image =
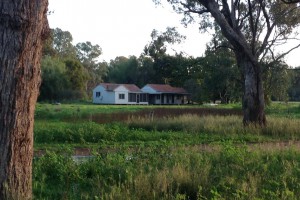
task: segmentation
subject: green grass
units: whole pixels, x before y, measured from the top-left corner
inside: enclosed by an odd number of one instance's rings
[[[89,160],[79,164],[72,160],[70,156],[56,154],[49,152],[44,156],[34,161],[34,174],[33,181],[34,199],[110,199],[114,200],[121,199],[243,199],[297,199],[300,194],[300,153],[291,149],[284,151],[265,152],[257,150],[252,152],[245,146],[237,147],[228,142],[223,142],[220,152],[200,152],[196,149],[179,147],[173,150],[167,147],[153,147],[149,149],[124,149],[115,152],[99,154]]]
[[[266,108],[266,113],[271,116],[282,118],[293,118],[300,119],[300,103],[298,102],[291,102],[287,103],[277,102],[273,102],[271,105]]]
[[[238,104],[215,106],[212,111],[213,115],[206,114],[210,111],[210,106],[114,106],[83,104],[64,104],[60,105],[42,104],[37,104],[34,132],[34,140],[35,150],[43,150],[44,155],[35,157],[33,164],[33,187],[34,199],[114,199],[228,199],[297,199],[300,195],[300,151],[297,145],[279,149],[267,150],[267,142],[300,141],[300,108],[299,103],[282,104],[277,102],[266,108],[268,124],[266,128],[251,126],[245,128],[242,124],[242,115],[226,115],[241,108]],[[90,149],[94,157],[80,163],[72,159],[73,150],[78,147]],[[195,110],[203,107],[206,111],[196,114],[177,114],[189,109]],[[108,119],[122,119],[122,121],[101,123],[100,117],[112,117]],[[153,117],[148,112],[157,109]],[[119,118],[120,113],[131,113]],[[143,113],[144,109],[150,109]]]
[[[73,146],[78,146],[82,145],[86,147],[98,145],[111,146],[122,144],[128,146],[133,145],[150,145],[154,144],[185,145],[207,144],[231,140],[237,143],[247,142],[252,143],[273,141],[287,141],[291,140],[295,141],[300,139],[300,134],[299,130],[300,124],[300,119],[293,119],[272,117],[268,118],[268,126],[263,128],[252,126],[244,127],[239,116],[207,116],[203,117],[194,115],[184,115],[176,117],[154,118],[132,118],[125,123],[99,124],[91,121],[83,122],[76,122],[36,121],[35,125],[34,140],[36,149],[44,149],[53,145],[58,144]]]
[[[78,146],[116,146],[120,144],[125,145],[149,145],[156,144],[185,145],[206,144],[229,140],[235,141],[236,143],[247,142],[253,143],[260,142],[288,140],[300,140],[300,134],[298,130],[299,124],[298,116],[300,112],[300,108],[299,103],[284,104],[280,103],[274,103],[267,108],[268,116],[268,126],[262,129],[258,127],[242,127],[242,116],[201,116],[189,114],[180,115],[176,112],[171,111],[182,110],[198,109],[202,106],[164,106],[163,108],[158,106],[130,106],[116,105],[68,104],[55,105],[47,104],[37,104],[34,133],[35,149],[53,148],[53,146],[66,145],[71,147]],[[120,113],[135,113],[142,110],[149,109],[156,109],[158,108],[165,112],[173,112],[172,116],[158,116],[163,113],[155,113],[153,117],[143,114],[129,118],[123,122],[118,122],[102,124],[96,123],[102,117],[112,119],[116,119]],[[229,111],[232,109],[236,110],[239,105],[235,104],[211,108],[214,112],[220,109],[222,115],[226,112],[225,108]]]

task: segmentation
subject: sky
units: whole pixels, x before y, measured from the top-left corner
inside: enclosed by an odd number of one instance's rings
[[[144,47],[151,41],[150,35],[153,29],[163,32],[168,27],[177,27],[178,32],[188,38],[182,43],[169,49],[169,53],[174,53],[173,48],[178,52],[183,51],[186,55],[196,57],[203,56],[206,47],[206,43],[209,42],[211,37],[209,33],[200,33],[197,24],[192,24],[185,28],[180,22],[182,17],[173,11],[170,5],[157,6],[150,0],[84,0],[49,0],[49,9],[52,13],[48,17],[50,28],[59,28],[65,31],[69,31],[73,37],[74,44],[89,41],[94,45],[98,44],[102,49],[103,53],[98,60],[104,60],[108,62],[118,56],[127,56],[134,55],[138,57],[143,51]],[[297,61],[297,56],[300,56],[300,50],[296,51],[287,57],[286,62],[293,67],[300,65],[300,61]]]

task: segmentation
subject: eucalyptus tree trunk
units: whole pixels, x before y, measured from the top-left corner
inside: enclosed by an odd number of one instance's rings
[[[242,69],[242,73],[244,80],[244,85],[243,106],[244,116],[243,121],[244,125],[255,124],[262,126],[266,126],[266,120],[264,108],[264,93],[262,79],[262,74],[258,60],[258,57],[255,52],[254,45],[250,45],[247,41],[245,36],[240,29],[238,25],[235,11],[231,12],[228,5],[227,1],[222,1],[223,5],[223,11],[219,10],[219,5],[217,1],[209,0],[199,0],[202,5],[207,8],[207,9],[214,18],[216,22],[220,27],[223,35],[229,42],[233,46],[238,66]],[[252,34],[254,35],[257,33],[253,30]]]
[[[23,200],[32,199],[32,169],[33,147],[33,134],[34,112],[40,84],[40,60],[43,40],[49,35],[49,29],[47,19],[47,12],[48,0],[2,0],[0,4],[0,153],[0,199],[18,199]]]
[[[243,121],[244,125],[255,124],[255,125],[266,126],[266,120],[264,108],[265,108],[264,94],[261,70],[258,62],[254,64],[250,59],[248,59],[246,55],[240,51],[236,52],[236,56],[238,65],[239,65],[243,72],[242,71],[244,82],[244,91],[242,104],[243,108],[243,115],[244,113]]]

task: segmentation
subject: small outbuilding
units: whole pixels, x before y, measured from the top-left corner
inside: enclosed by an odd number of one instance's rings
[[[98,104],[116,104],[147,105],[148,103],[148,94],[143,92],[140,88],[133,84],[120,84],[106,83],[102,83],[93,89],[93,103]]]

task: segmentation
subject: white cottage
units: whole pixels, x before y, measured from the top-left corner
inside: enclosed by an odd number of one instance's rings
[[[105,83],[101,83],[101,84],[94,88],[93,91],[93,103],[98,104],[127,104],[140,105],[144,105],[148,104],[148,94],[142,92],[140,88],[133,84],[121,84]]]
[[[188,102],[189,93],[185,90],[183,88],[173,87],[169,85],[165,84],[148,84],[141,89],[143,93],[148,93],[148,98],[149,104],[169,104],[167,105],[174,104],[187,104]]]

